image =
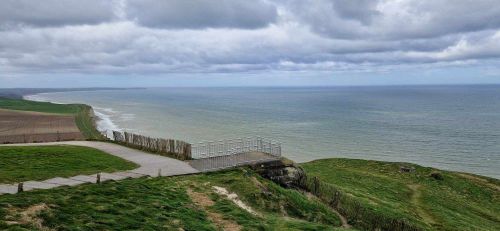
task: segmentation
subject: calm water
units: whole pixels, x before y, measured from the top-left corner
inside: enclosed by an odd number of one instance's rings
[[[446,169],[470,172],[500,178],[500,86],[450,86],[358,87],[300,88],[160,88],[133,90],[53,93],[35,95],[28,98],[64,103],[79,102],[92,105],[103,120],[99,122],[100,129],[119,129],[159,137],[167,137],[185,140],[191,142],[258,135],[275,139],[283,143],[284,155],[296,161],[303,161],[331,157],[342,157],[411,162]]]

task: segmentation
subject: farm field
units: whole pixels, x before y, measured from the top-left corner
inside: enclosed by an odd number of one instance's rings
[[[57,104],[24,100],[0,98],[0,143],[48,142],[64,140],[101,139],[102,135],[95,129],[92,108],[86,105],[78,104]]]
[[[0,143],[20,143],[43,142],[70,140],[80,140],[84,138],[75,122],[75,117],[71,115],[64,115],[44,113],[0,109]]]

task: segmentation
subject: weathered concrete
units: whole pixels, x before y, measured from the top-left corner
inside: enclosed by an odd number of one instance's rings
[[[0,194],[13,194],[17,193],[18,187],[17,185],[7,184],[3,184],[5,185],[0,185]]]
[[[96,183],[96,175],[94,174],[95,175],[90,175],[88,176],[84,175],[80,175],[68,178],[70,179],[78,181],[85,183]]]
[[[57,178],[54,178],[43,181],[45,183],[53,184],[63,186],[73,186],[85,183],[86,182],[71,179],[69,178],[55,177]]]
[[[60,186],[60,185],[43,182],[37,181],[27,181],[25,182],[24,183],[24,191],[29,191],[35,189],[49,189],[54,188]]]
[[[281,159],[280,158],[266,153],[260,152],[255,152],[247,152],[230,155],[222,156],[218,156],[207,158],[197,159],[189,161],[191,165],[198,170],[202,172],[210,171],[214,171],[222,169],[227,168],[246,165],[252,165],[262,163],[270,162]]]
[[[101,181],[114,180],[116,181],[125,179],[128,177],[121,175],[117,175],[109,173],[101,173]]]
[[[130,172],[115,172],[112,174],[125,176],[125,178],[137,178],[144,177],[145,175],[137,173],[132,172],[128,171]]]
[[[119,145],[105,142],[85,141],[66,141],[64,142],[38,143],[18,144],[6,144],[1,146],[34,146],[57,145],[75,145],[95,148],[110,154],[138,164],[140,167],[134,170],[111,173],[101,173],[101,182],[112,180],[120,180],[128,178],[137,178],[145,176],[157,177],[158,176],[171,176],[198,173],[199,171],[192,167],[186,162],[163,156],[151,154]],[[57,177],[43,181],[30,181],[24,182],[24,190],[27,191],[35,189],[48,189],[63,186],[72,186],[87,183],[96,183],[96,174],[91,175],[80,175],[67,178]],[[0,184],[0,194],[13,194],[18,192],[17,184]]]

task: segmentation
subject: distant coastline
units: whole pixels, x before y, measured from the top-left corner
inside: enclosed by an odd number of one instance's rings
[[[146,89],[144,88],[119,88],[97,87],[94,87],[90,88],[0,88],[0,97],[18,99],[22,99],[26,96],[31,95],[43,93],[63,92],[80,91],[88,91],[111,90],[118,90],[141,89]]]
[[[107,114],[105,108],[95,107],[96,106],[85,104],[92,109],[95,120],[95,128],[101,132],[105,132],[108,136],[112,136],[112,131],[121,131],[121,129],[112,121],[111,116]],[[66,104],[63,102],[58,102],[53,100],[49,100],[43,97],[43,93],[54,93],[52,92],[43,92],[39,93],[23,95],[22,99],[26,100],[42,102],[49,102],[59,104]],[[112,90],[124,90],[122,89],[116,89],[116,88]],[[94,89],[97,90],[106,90],[104,89]],[[83,89],[79,91],[84,91]],[[105,89],[108,90],[110,89]]]

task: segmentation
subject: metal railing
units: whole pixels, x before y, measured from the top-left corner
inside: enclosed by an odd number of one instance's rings
[[[275,160],[281,158],[281,143],[259,137],[250,137],[246,138],[225,140],[206,142],[202,142],[192,146],[192,159],[190,163],[193,167],[201,171],[211,171],[245,165],[265,162]]]
[[[197,144],[192,144],[192,159],[201,159],[208,158],[231,155],[252,152],[259,152],[271,155],[277,157],[281,157],[281,143],[272,140],[259,137],[249,137],[245,138],[232,139],[216,141],[201,142]]]

